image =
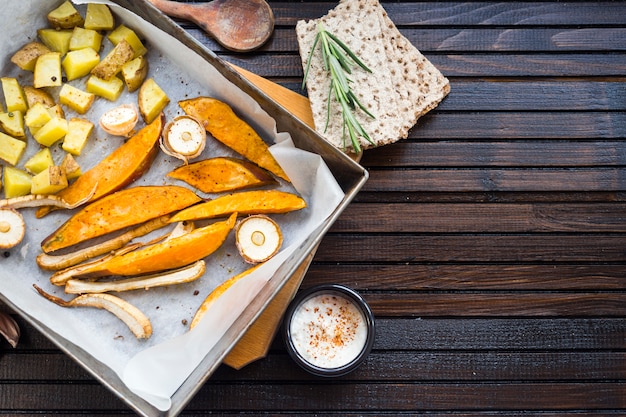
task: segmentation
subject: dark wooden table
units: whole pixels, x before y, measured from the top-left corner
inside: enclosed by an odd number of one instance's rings
[[[362,191],[324,239],[302,286],[339,282],[356,288],[369,302],[377,318],[378,330],[373,352],[360,370],[334,381],[312,377],[295,366],[277,337],[268,356],[238,371],[222,366],[188,405],[183,416],[217,415],[456,416],[625,416],[626,412],[626,2],[449,3],[392,1],[383,3],[398,28],[451,80],[451,92],[444,102],[416,125],[407,141],[365,152],[362,163],[372,175]],[[18,317],[24,331],[17,350],[0,342],[0,414],[7,416],[108,416],[133,414],[127,406]],[[256,54],[228,54],[192,25],[182,23],[185,28],[229,61],[299,92],[302,73],[294,30],[296,20],[321,16],[336,4],[331,2],[271,2],[277,20],[273,39]]]

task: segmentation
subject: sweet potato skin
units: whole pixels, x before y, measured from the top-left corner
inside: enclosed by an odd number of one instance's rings
[[[216,139],[254,163],[286,181],[290,181],[288,176],[280,166],[271,153],[268,146],[258,134],[246,122],[239,118],[228,104],[210,97],[198,97],[178,102],[180,106],[188,115],[195,117],[203,123],[206,130]]]
[[[137,225],[158,217],[177,211],[199,202],[201,199],[192,191],[186,188],[177,186],[140,186],[121,190],[100,199],[90,204],[75,214],[44,240],[41,245],[44,252],[48,253],[61,249],[131,226]]]
[[[215,157],[179,167],[169,173],[169,177],[180,180],[205,193],[216,193],[239,190],[254,187],[276,184],[277,182],[271,175],[257,166],[243,159],[227,157]]]
[[[71,278],[94,278],[112,275],[127,276],[133,276],[179,268],[189,265],[212,254],[223,244],[236,222],[236,212],[226,220],[214,223],[204,227],[195,229],[178,237],[122,254],[109,257],[100,262],[94,262],[89,268],[83,268]],[[54,273],[50,279],[52,284],[61,285],[64,283],[57,280]],[[68,275],[63,271],[58,271],[67,279]]]
[[[302,209],[306,207],[306,201],[298,195],[291,193],[278,190],[252,190],[224,195],[214,199],[184,209],[173,216],[169,222],[188,221],[221,217],[236,213],[243,215],[254,214],[278,214]]]
[[[164,116],[163,114],[150,124],[145,126],[132,137],[106,157],[95,166],[87,171],[68,187],[57,194],[60,197],[69,203],[76,203],[89,196],[95,190],[88,202],[91,202],[123,188],[143,175],[151,165],[159,151],[158,142],[164,126]],[[50,212],[52,208],[46,207],[41,207],[36,214],[39,218]]]

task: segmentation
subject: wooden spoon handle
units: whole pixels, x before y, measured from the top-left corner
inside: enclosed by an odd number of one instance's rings
[[[169,16],[191,21],[197,24],[198,8],[202,7],[204,13],[211,14],[214,22],[216,17],[218,9],[215,2],[210,2],[198,4],[196,3],[189,3],[167,0],[149,0],[155,7],[165,14]]]

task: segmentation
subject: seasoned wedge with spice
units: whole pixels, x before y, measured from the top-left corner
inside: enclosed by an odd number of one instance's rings
[[[142,55],[128,62],[122,67],[121,74],[128,92],[133,92],[139,89],[146,78],[148,73],[149,65],[148,60]]]
[[[242,215],[253,214],[262,214],[285,213],[302,209],[306,207],[306,203],[304,199],[295,194],[278,190],[253,190],[224,195],[219,197],[190,207],[181,211],[174,216],[171,221],[174,222],[196,220],[214,218],[226,216],[232,213],[238,213]]]
[[[64,157],[60,165],[60,166],[64,171],[69,182],[70,181],[77,178],[82,175],[82,171],[80,166],[71,153],[67,153]]]
[[[83,25],[84,21],[83,17],[73,5],[71,1],[67,0],[59,6],[47,14],[47,19],[51,26],[57,29],[68,29]]]
[[[64,84],[59,93],[59,103],[68,107],[80,114],[85,114],[91,107],[95,99],[95,95],[91,93],[69,84]]]
[[[268,146],[253,128],[237,116],[230,106],[223,102],[209,97],[199,97],[194,99],[184,100],[179,102],[180,107],[189,115],[195,117],[203,123],[206,129],[213,137],[254,163],[286,181],[290,181],[288,177],[270,152]]]
[[[134,51],[131,45],[126,40],[122,40],[91,70],[91,74],[103,80],[109,80],[121,71],[122,67],[134,57]]]
[[[28,106],[25,94],[17,79],[10,77],[2,77],[0,79],[4,96],[7,112],[19,111],[24,113],[28,110]]]
[[[134,53],[132,58],[136,58],[140,56],[144,55],[148,52],[146,47],[143,44],[136,32],[126,26],[122,24],[116,28],[108,35],[108,39],[115,45],[117,45],[123,41],[127,42],[131,47]]]
[[[61,55],[59,52],[51,52],[41,55],[38,59],[35,65],[34,71],[33,84],[34,88],[53,87],[62,86],[62,78]]]
[[[81,154],[90,137],[94,127],[92,122],[83,118],[72,117],[68,122],[68,131],[64,139],[62,146],[63,150],[73,155],[77,156]]]
[[[86,91],[114,102],[119,98],[124,88],[124,84],[122,80],[116,77],[107,80],[91,75],[87,81],[86,86]]]
[[[0,127],[8,134],[16,138],[21,139],[25,139],[26,135],[25,133],[24,118],[22,111],[17,110],[13,111],[0,113]]]
[[[44,90],[38,89],[32,86],[24,86],[23,90],[25,94],[29,109],[35,104],[40,103],[47,108],[53,107],[56,103],[54,99],[48,92]]]
[[[90,202],[121,189],[143,175],[151,165],[159,150],[158,141],[162,131],[164,118],[160,116],[152,123],[143,128],[127,141],[102,160],[95,166],[87,171],[66,189],[58,195],[72,205],[88,196]],[[37,216],[41,217],[49,212],[50,208],[43,207],[37,211]]]
[[[21,69],[28,71],[34,71],[35,64],[40,55],[53,51],[44,44],[34,41],[26,44],[12,55],[11,61]]]
[[[267,172],[256,165],[242,159],[229,157],[215,157],[190,164],[182,166],[168,173],[169,177],[180,180],[205,193],[218,193],[268,185],[277,184],[277,181]]]
[[[139,186],[121,190],[100,199],[88,205],[70,218],[42,242],[42,250],[47,253],[68,247],[128,227],[180,210],[198,202],[201,200],[196,194],[187,188],[176,186]]]
[[[32,178],[31,189],[31,193],[37,195],[43,195],[54,194],[68,187],[68,182],[65,173],[60,166],[50,166],[39,173]]]
[[[26,148],[26,142],[1,132],[0,133],[0,159],[12,165],[17,165]]]
[[[146,79],[141,86],[138,93],[138,104],[140,113],[145,122],[149,123],[161,113],[170,100],[166,93],[163,90],[156,82],[153,78]]]
[[[71,278],[94,278],[111,275],[130,276],[141,275],[183,267],[209,256],[222,246],[236,222],[236,213],[226,220],[195,229],[180,236],[119,255],[115,255],[92,262],[87,265],[83,264],[57,272],[51,276],[50,280],[53,285],[63,285]]]

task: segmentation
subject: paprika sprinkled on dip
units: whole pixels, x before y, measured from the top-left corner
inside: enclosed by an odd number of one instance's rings
[[[285,338],[290,355],[301,367],[314,374],[322,376],[340,376],[352,371],[358,367],[370,351],[374,340],[374,323],[371,311],[361,296],[349,288],[338,285],[326,285],[313,288],[301,293],[293,301],[287,311],[284,332]]]

